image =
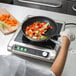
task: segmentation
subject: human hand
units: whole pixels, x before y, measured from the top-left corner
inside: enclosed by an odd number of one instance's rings
[[[62,32],[60,32],[61,37],[66,36],[69,40],[70,42],[75,40],[75,35],[70,29],[66,29]]]

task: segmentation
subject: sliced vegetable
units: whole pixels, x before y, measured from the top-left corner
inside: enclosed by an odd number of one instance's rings
[[[11,26],[15,26],[17,23],[18,22],[14,19],[11,19],[10,16],[10,14],[4,14],[0,17],[0,21],[1,21]]]
[[[37,21],[32,24],[26,27],[25,33],[26,35],[27,36],[34,39],[47,39],[47,37],[45,36],[43,36],[49,27],[51,30],[52,28],[49,23],[44,23],[46,22],[42,23],[38,21]]]

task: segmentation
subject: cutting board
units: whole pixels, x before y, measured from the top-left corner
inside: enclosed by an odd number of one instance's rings
[[[20,22],[13,16],[5,9],[0,9],[0,16],[2,16],[4,14],[10,14],[10,18],[13,19],[15,19],[17,22],[15,26],[10,26],[7,24],[5,25],[9,28],[5,28],[3,29],[0,23],[0,30],[3,34],[7,35],[5,34],[9,34],[17,30],[20,25]]]

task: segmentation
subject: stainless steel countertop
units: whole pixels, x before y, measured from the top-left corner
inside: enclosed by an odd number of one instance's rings
[[[76,21],[76,16],[68,15],[54,12],[41,10],[32,8],[24,7],[13,5],[8,4],[0,3],[0,8],[4,8],[8,10],[14,17],[22,23],[26,16],[28,15],[32,15],[36,16],[37,15],[46,16],[56,20],[64,21],[68,23],[71,22],[75,23]],[[75,76],[76,74],[75,70],[76,68],[76,64],[75,66],[76,62],[76,46],[75,48],[76,44],[76,39],[75,41],[71,43],[70,50],[69,50],[67,59],[66,64],[64,70],[62,74],[62,76]],[[9,42],[9,41],[14,34],[14,33],[7,35],[3,35],[1,31],[0,33],[0,55],[7,55],[11,54],[11,53],[7,51],[7,46]],[[50,69],[51,63],[48,63],[36,60],[33,60],[27,58],[29,61],[31,60],[32,63],[34,63],[34,65],[39,66],[43,68],[46,68],[47,70]],[[76,33],[76,26],[72,26],[71,29],[76,35],[75,31]],[[68,28],[67,26],[66,28]]]

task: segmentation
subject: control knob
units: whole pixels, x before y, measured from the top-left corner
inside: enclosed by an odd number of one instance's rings
[[[42,56],[47,57],[48,55],[48,53],[46,52],[42,52]]]

